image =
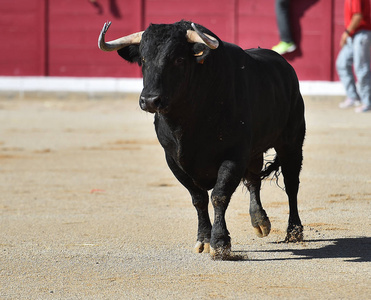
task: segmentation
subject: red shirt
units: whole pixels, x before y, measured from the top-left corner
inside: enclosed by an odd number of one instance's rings
[[[361,30],[371,30],[370,6],[370,0],[345,0],[344,9],[345,26],[348,27],[354,14],[362,14],[363,17],[361,22],[357,28],[357,29],[350,33],[351,37],[352,36],[356,33]]]

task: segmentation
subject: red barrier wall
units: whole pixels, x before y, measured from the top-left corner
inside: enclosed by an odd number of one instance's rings
[[[2,45],[0,52],[0,75],[12,75],[19,76],[36,75],[45,76],[140,77],[139,67],[124,62],[115,53],[104,53],[97,48],[97,37],[105,20],[112,20],[112,25],[107,35],[107,39],[114,39],[127,34],[145,29],[150,23],[172,23],[181,19],[188,19],[206,26],[225,41],[237,43],[243,48],[251,48],[255,47],[270,48],[279,40],[274,8],[274,0],[205,0],[201,2],[196,0],[74,0],[3,0],[0,9],[0,18]],[[343,27],[343,0],[294,0],[291,6],[291,20],[294,37],[299,47],[295,52],[285,56],[297,71],[300,80],[337,80],[334,64],[339,48],[338,43]]]
[[[38,0],[24,0],[20,1],[8,0],[1,0],[0,9],[0,36],[1,40],[0,55],[0,75],[13,75],[17,76],[32,75],[41,75],[45,74],[46,64],[46,25],[45,21],[46,9],[45,2]]]

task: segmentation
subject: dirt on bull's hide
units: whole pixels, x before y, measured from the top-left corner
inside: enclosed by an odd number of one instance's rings
[[[271,222],[272,228],[270,236],[261,239],[256,237],[249,218],[248,193],[242,185],[236,190],[226,214],[227,223],[232,239],[231,259],[224,261],[213,261],[208,254],[196,254],[192,251],[196,241],[197,218],[188,193],[175,179],[166,165],[163,150],[156,140],[153,124],[153,116],[139,110],[137,94],[134,98],[90,100],[52,99],[0,100],[0,263],[0,299],[11,299],[265,299],[310,299],[369,298],[371,293],[371,233],[370,214],[371,192],[371,114],[356,114],[351,110],[339,110],[336,105],[343,99],[325,98],[306,98],[307,135],[304,146],[304,161],[299,194],[299,209],[304,228],[304,243],[284,243],[288,214],[288,206],[285,193],[276,184],[275,180],[264,180],[262,187],[262,202]],[[281,177],[278,185],[284,186]]]

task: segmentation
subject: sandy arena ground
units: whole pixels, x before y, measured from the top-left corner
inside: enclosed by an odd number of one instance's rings
[[[192,249],[196,241],[197,218],[188,193],[175,179],[166,165],[163,152],[156,139],[153,124],[153,116],[138,109],[137,95],[118,100],[112,99],[85,100],[46,98],[19,100],[0,99],[0,299],[371,299],[371,113],[357,114],[349,110],[344,111],[337,108],[338,98],[306,98],[307,136],[304,149],[304,160],[299,197],[299,209],[305,229],[305,242],[296,244],[283,243],[288,215],[288,207],[285,193],[271,181],[265,181],[262,190],[263,203],[272,223],[272,231],[269,237],[262,239],[256,237],[250,223],[248,211],[248,194],[245,188],[239,187],[233,197],[227,212],[227,223],[232,239],[232,248],[236,261],[214,261],[206,254],[193,254]]]

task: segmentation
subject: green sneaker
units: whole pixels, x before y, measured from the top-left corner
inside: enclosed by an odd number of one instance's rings
[[[296,50],[296,45],[292,42],[288,43],[283,41],[280,41],[279,44],[278,44],[271,49],[281,55],[292,52],[295,50]]]

